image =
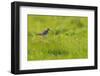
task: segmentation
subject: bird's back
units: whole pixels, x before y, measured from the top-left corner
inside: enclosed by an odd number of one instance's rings
[[[43,33],[44,35],[49,33],[47,32],[50,30],[45,30]]]
[[[50,29],[47,29],[42,32],[37,35],[47,35],[49,30]]]

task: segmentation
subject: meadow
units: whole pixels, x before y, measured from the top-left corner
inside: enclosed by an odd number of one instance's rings
[[[58,60],[63,59],[81,59],[88,58],[88,17],[74,16],[56,16],[40,15],[29,14],[28,17],[28,57],[28,61],[39,60],[55,60],[60,59]],[[43,31],[48,28],[50,29],[47,34],[46,36],[39,35],[37,34],[43,32]]]

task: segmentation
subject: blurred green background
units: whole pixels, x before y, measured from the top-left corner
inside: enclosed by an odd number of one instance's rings
[[[88,17],[72,16],[57,16],[39,15],[29,14],[28,17],[28,61],[35,60],[48,60],[65,59],[79,59],[88,58]],[[39,35],[37,34],[43,32],[43,31],[48,28],[50,29],[47,34],[46,36]]]

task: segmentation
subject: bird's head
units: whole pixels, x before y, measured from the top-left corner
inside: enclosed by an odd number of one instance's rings
[[[47,28],[48,31],[51,29]]]

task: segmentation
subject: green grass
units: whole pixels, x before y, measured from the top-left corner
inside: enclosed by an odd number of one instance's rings
[[[36,60],[49,60],[66,59],[79,59],[88,58],[88,19],[87,17],[73,16],[55,16],[39,15],[28,15],[28,59],[29,61]],[[40,36],[36,34],[39,33],[43,31],[48,28],[50,29],[50,30],[47,36]]]

